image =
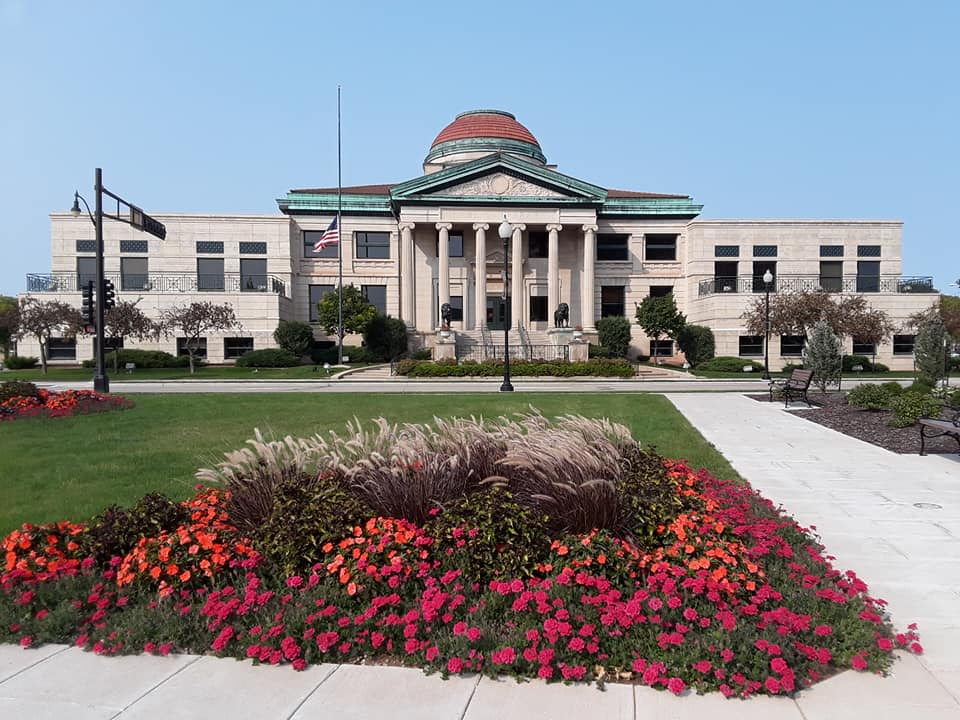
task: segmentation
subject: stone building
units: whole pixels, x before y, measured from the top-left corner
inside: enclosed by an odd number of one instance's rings
[[[559,304],[569,306],[570,324],[592,338],[598,317],[621,314],[633,320],[635,304],[650,294],[672,293],[690,322],[713,328],[718,355],[763,356],[763,339],[747,335],[740,317],[748,302],[766,290],[761,278],[768,269],[774,276],[772,292],[804,288],[865,295],[902,327],[907,317],[935,301],[931,278],[901,277],[901,222],[889,220],[698,220],[702,207],[689,196],[607,188],[562,173],[548,161],[536,137],[507,111],[478,110],[461,114],[439,132],[426,154],[421,175],[401,183],[337,188],[295,189],[278,199],[279,215],[156,214],[167,227],[166,241],[148,237],[123,224],[105,222],[105,272],[115,283],[120,299],[138,299],[148,315],[196,300],[232,303],[243,330],[206,339],[206,357],[211,364],[230,360],[248,350],[275,346],[271,335],[281,318],[316,323],[316,302],[337,283],[340,251],[344,284],[356,284],[381,312],[404,319],[414,346],[433,346],[441,323],[440,308],[449,303],[458,357],[477,357],[492,351],[491,332],[510,324],[518,351],[550,344],[547,333]],[[44,299],[57,298],[80,305],[79,286],[95,274],[93,228],[86,216],[52,213],[52,273],[28,276],[28,293]],[[847,337],[846,351],[872,354],[893,368],[912,368],[912,335],[905,327],[891,342],[875,348]],[[74,362],[92,355],[91,339],[82,336],[75,341],[58,338],[51,346],[53,361]],[[801,350],[796,337],[770,337],[771,368],[795,361]],[[634,325],[632,354],[676,355],[671,342],[653,343]],[[341,244],[316,253],[312,247],[336,214],[342,206]],[[182,350],[183,338],[140,345],[176,353]],[[506,219],[513,228],[506,256],[497,228]],[[21,354],[37,354],[29,341],[22,341]],[[505,294],[502,280],[505,261],[511,278]]]

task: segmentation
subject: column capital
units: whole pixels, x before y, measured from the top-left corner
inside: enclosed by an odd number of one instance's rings
[[[598,225],[594,224],[586,224],[582,226],[583,232],[592,232],[596,233],[598,230]]]
[[[415,229],[416,223],[404,221],[397,224],[400,231],[411,230]]]
[[[447,231],[451,230],[454,224],[447,222],[438,222],[435,226],[438,231],[446,230]]]
[[[473,230],[478,231],[482,230],[483,232],[487,231],[490,227],[489,223],[474,223],[472,226]]]
[[[556,232],[562,231],[564,225],[558,223],[546,224],[546,230],[549,232],[557,231]]]
[[[522,232],[526,230],[526,225],[521,223],[519,224],[513,224],[512,227],[513,233],[515,234],[519,232]]]

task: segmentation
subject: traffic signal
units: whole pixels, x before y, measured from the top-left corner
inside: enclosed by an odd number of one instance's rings
[[[104,311],[115,307],[115,289],[112,281],[108,279],[104,279],[103,281],[101,298],[100,299],[103,304]]]
[[[93,325],[95,321],[94,292],[94,285],[93,281],[86,281],[81,288],[82,300],[81,311],[83,324],[86,326]]]

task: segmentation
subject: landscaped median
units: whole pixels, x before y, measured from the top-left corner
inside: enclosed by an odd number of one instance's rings
[[[595,359],[585,362],[510,360],[510,375],[517,377],[609,377],[631,378],[636,376],[636,367],[625,359]],[[459,364],[455,361],[440,361],[402,360],[397,364],[397,374],[413,378],[422,377],[501,377],[505,374],[503,360],[467,361]]]
[[[921,653],[914,627],[898,633],[857,575],[834,569],[813,535],[740,482],[725,480],[642,449],[624,425],[571,415],[549,421],[537,413],[489,422],[461,419],[436,420],[432,425],[351,424],[345,433],[269,442],[259,437],[197,477],[207,485],[182,504],[150,495],[129,511],[111,507],[87,525],[24,526],[3,539],[5,566],[0,582],[0,641],[29,645],[65,641],[103,654],[204,652],[302,668],[321,662],[390,662],[451,674],[479,672],[556,680],[629,681],[682,693],[688,687],[736,696],[788,694],[844,669],[885,672],[897,647]]]
[[[114,395],[105,395],[89,390],[70,390],[59,392],[41,389],[29,382],[13,381],[0,384],[0,422],[31,417],[69,417],[75,415],[98,413],[133,408],[133,402],[123,397]]]

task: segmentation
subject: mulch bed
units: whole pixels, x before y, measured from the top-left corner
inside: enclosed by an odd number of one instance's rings
[[[920,430],[918,425],[904,428],[893,428],[888,425],[893,413],[887,410],[875,411],[863,410],[848,404],[844,393],[831,392],[823,393],[811,390],[809,397],[816,407],[808,410],[803,403],[803,409],[788,410],[793,414],[850,436],[901,454],[920,454]],[[956,441],[947,436],[926,440],[926,454],[956,453],[959,449]],[[768,394],[750,396],[755,400],[769,402]]]

